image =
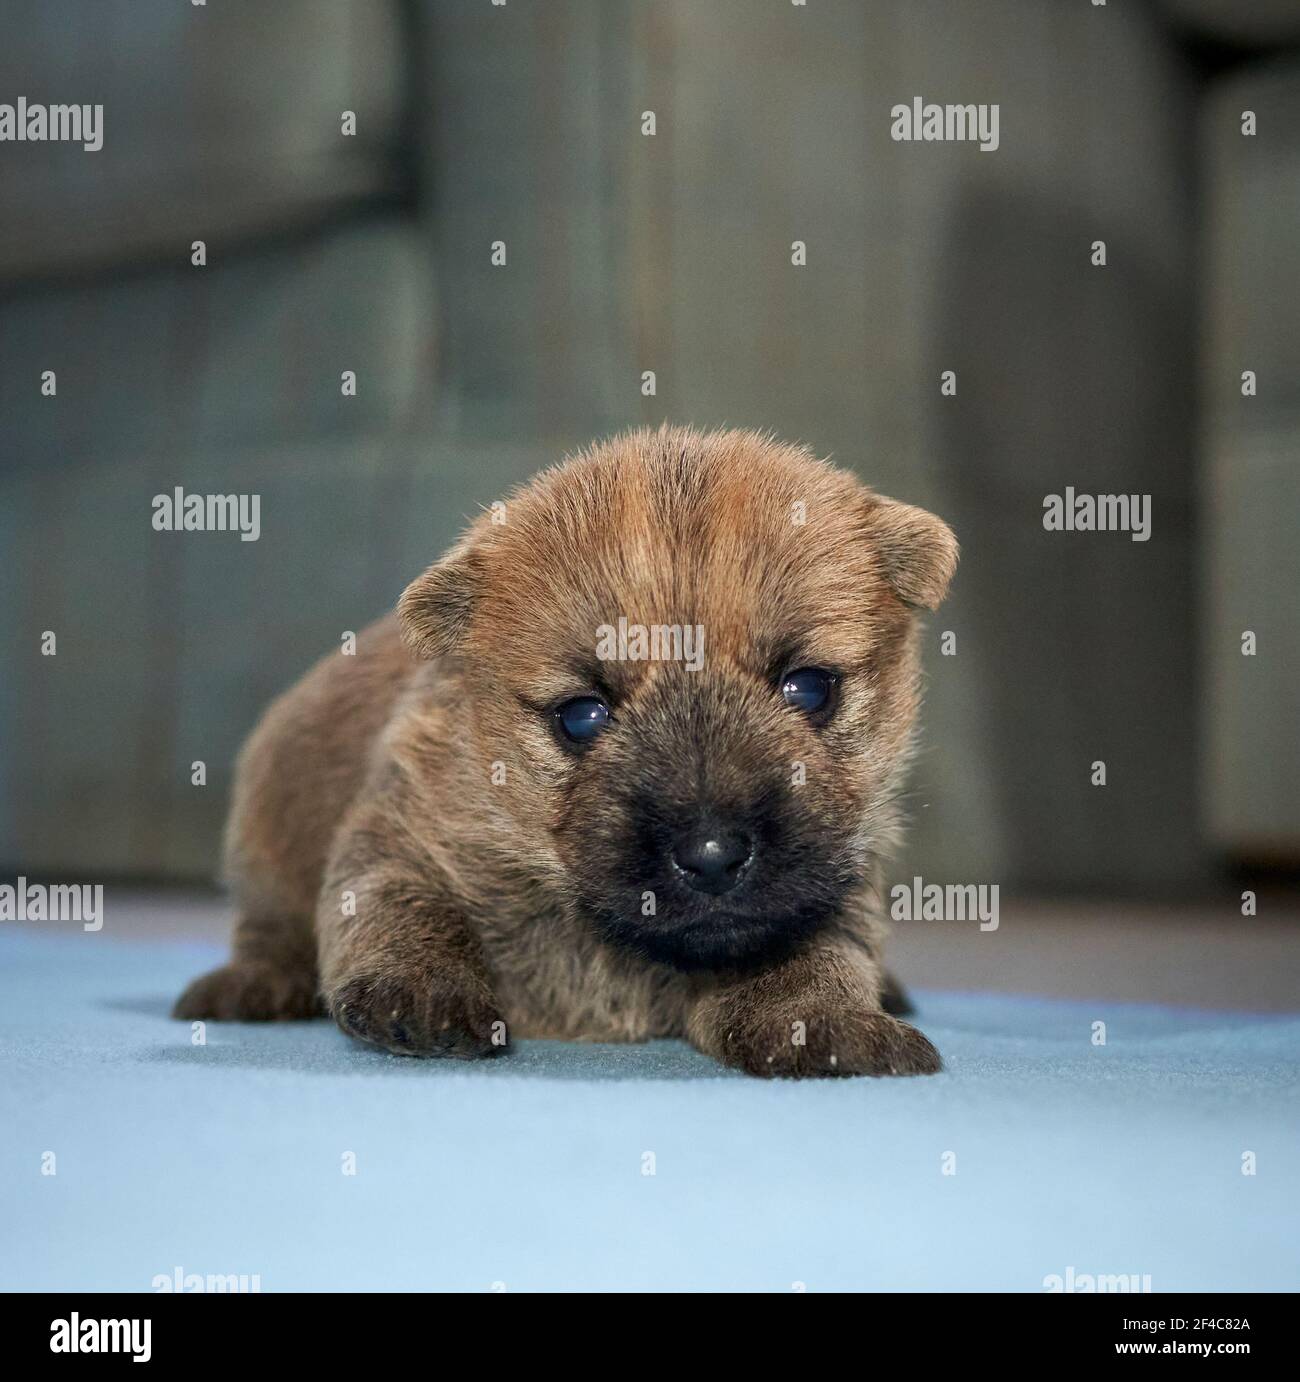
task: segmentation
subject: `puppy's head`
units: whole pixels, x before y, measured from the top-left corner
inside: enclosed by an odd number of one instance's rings
[[[941,602],[955,565],[958,547],[948,527],[928,513],[881,497],[805,452],[754,434],[664,429],[621,436],[540,475],[474,527],[446,557],[409,587],[399,607],[406,644],[420,657],[454,654],[462,667],[472,751],[493,774],[492,800],[522,856],[553,875],[577,908],[607,939],[683,969],[749,966],[787,953],[833,918],[887,840],[918,701],[915,613]]]

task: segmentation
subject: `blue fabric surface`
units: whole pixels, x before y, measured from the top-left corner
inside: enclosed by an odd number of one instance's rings
[[[1150,1274],[1152,1290],[1300,1288],[1298,1085],[1300,1017],[1210,1013],[1109,1004],[920,992],[918,1022],[944,1054],[948,1071],[935,1079],[763,1082],[725,1071],[676,1042],[620,1047],[535,1042],[483,1064],[418,1062],[365,1051],[325,1022],[260,1027],[209,1023],[204,1047],[165,1013],[185,981],[221,957],[212,947],[36,933],[8,927],[0,934],[0,1288],[150,1289],[156,1275],[256,1274],[262,1289],[639,1288],[1041,1290],[1051,1274]],[[1106,1046],[1091,1043],[1095,1021],[1107,1024]],[[1240,1172],[1245,1151],[1258,1158],[1254,1177]],[[44,1153],[55,1153],[57,1174],[41,1175]],[[957,1174],[940,1173],[950,1151]]]

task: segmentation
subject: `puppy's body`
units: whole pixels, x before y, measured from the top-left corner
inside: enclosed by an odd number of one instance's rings
[[[681,1035],[722,1060],[760,1074],[921,1072],[937,1068],[937,1056],[921,1035],[881,1010],[879,862],[895,831],[894,806],[919,697],[913,609],[941,599],[956,558],[952,537],[938,519],[873,495],[848,475],[754,434],[665,430],[626,435],[537,477],[408,589],[398,612],[363,633],[354,656],[332,655],[272,706],[240,755],[226,863],[239,910],[232,964],[195,982],[176,1006],[181,1017],[308,1017],[323,1004],[352,1035],[404,1054],[492,1054],[509,1035],[621,1040]],[[598,660],[598,630],[624,617],[642,625],[699,625],[706,642],[703,663]],[[835,703],[806,715],[781,698],[781,677],[795,668],[832,669]],[[563,713],[575,700],[607,710],[604,732],[584,744],[567,742]],[[726,873],[687,846],[739,842]]]

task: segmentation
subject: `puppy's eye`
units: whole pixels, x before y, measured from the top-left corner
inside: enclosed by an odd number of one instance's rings
[[[611,713],[607,703],[596,697],[577,697],[556,708],[555,715],[561,731],[565,738],[574,744],[586,744],[594,740],[611,722]]]
[[[823,711],[829,706],[836,681],[834,673],[816,668],[801,668],[788,673],[782,678],[781,691],[784,699],[789,706],[810,715]]]

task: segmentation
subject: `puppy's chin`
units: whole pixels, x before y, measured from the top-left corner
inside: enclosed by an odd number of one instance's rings
[[[840,888],[811,888],[809,897],[783,903],[748,892],[734,899],[727,896],[705,901],[662,899],[656,916],[642,916],[637,906],[612,906],[590,899],[586,910],[605,942],[683,972],[725,971],[759,969],[781,962],[826,928],[840,912]]]

